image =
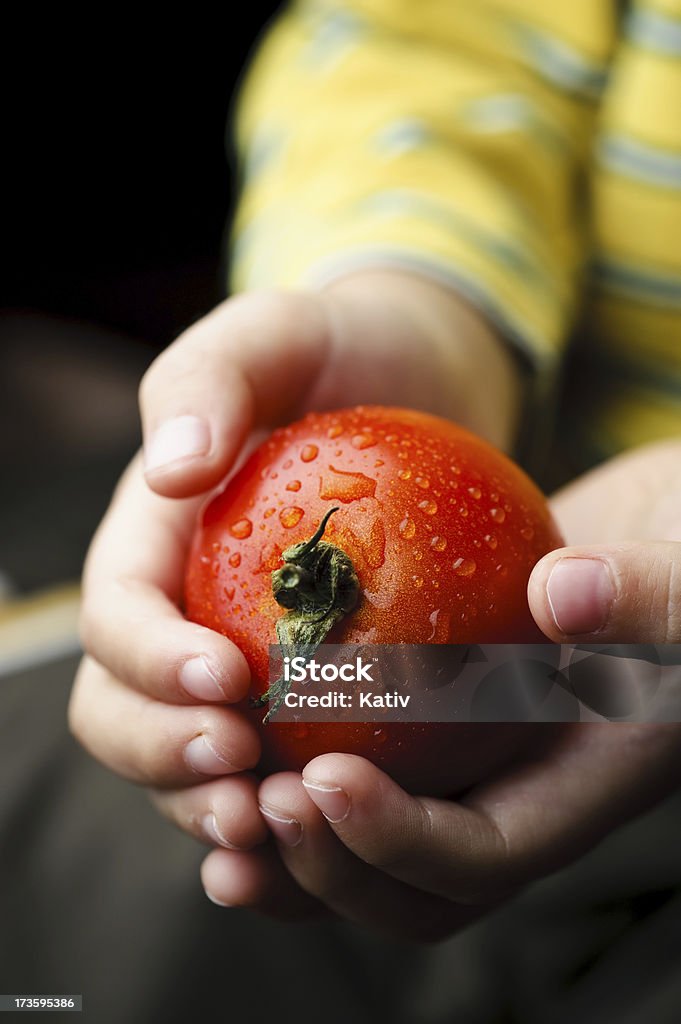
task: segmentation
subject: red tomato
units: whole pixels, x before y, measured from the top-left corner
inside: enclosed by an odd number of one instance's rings
[[[531,617],[526,598],[528,575],[539,557],[563,543],[541,492],[517,466],[485,442],[445,419],[397,408],[361,407],[311,415],[274,433],[253,454],[217,497],[205,508],[193,542],[186,579],[186,616],[227,636],[241,648],[252,670],[254,697],[268,690],[268,646],[277,642],[276,625],[286,611],[273,599],[273,572],[282,568],[282,552],[311,538],[330,509],[338,508],[326,525],[323,540],[349,555],[359,586],[356,606],[333,625],[325,640],[329,643],[437,643],[546,642]],[[273,722],[262,725],[263,771],[300,768],[323,752],[339,751],[364,755],[414,792],[448,793],[472,784],[515,751],[527,735],[528,724],[473,724],[349,723],[302,724]],[[263,709],[253,713],[261,724]]]

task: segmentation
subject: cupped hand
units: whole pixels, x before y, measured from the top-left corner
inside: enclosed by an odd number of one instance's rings
[[[322,293],[252,293],[228,301],[185,333],[158,358],[144,378],[140,392],[145,457],[136,456],[123,477],[89,551],[84,572],[81,632],[86,655],[79,668],[68,711],[71,731],[92,754],[112,770],[150,789],[158,808],[181,827],[211,845],[246,851],[266,839],[267,830],[257,805],[255,780],[247,773],[257,765],[260,746],[255,731],[232,706],[246,696],[249,683],[248,666],[238,649],[224,636],[184,620],[180,610],[185,561],[197,513],[205,495],[222,482],[261,431],[308,411],[363,402],[403,404],[457,417],[498,444],[509,443],[515,412],[515,371],[509,356],[479,317],[447,290],[408,275],[377,272],[352,277]],[[490,406],[471,400],[472,382],[478,375],[478,359],[489,365],[484,388],[497,394]],[[242,861],[243,878],[259,864],[286,876],[272,851],[262,851],[254,861]]]
[[[472,789],[459,802],[409,796],[367,760],[335,753],[314,759],[299,777],[291,772],[270,777],[260,784],[259,801],[289,874],[300,889],[301,911],[311,898],[342,917],[395,936],[426,940],[443,938],[500,903],[522,887],[579,858],[613,830],[664,798],[681,784],[681,724],[579,723],[564,727],[540,726],[536,745],[522,761]],[[546,634],[556,641],[681,642],[681,486],[678,475],[681,442],[652,445],[611,461],[556,495],[553,509],[564,534],[575,545],[549,554],[536,565],[528,594],[535,618]],[[216,850],[205,859],[202,876],[206,891],[224,903],[254,905],[265,911],[285,892],[290,913],[296,893],[263,863],[255,864],[246,886],[242,867],[228,853]]]

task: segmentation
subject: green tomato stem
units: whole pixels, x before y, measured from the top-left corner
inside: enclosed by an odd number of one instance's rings
[[[294,545],[282,553],[284,565],[272,573],[272,592],[275,600],[288,611],[276,622],[276,633],[278,642],[288,656],[302,655],[308,660],[334,626],[356,607],[360,593],[360,585],[351,558],[340,548],[322,540],[329,518],[339,509],[334,507],[326,513],[314,535],[308,540]],[[271,707],[263,720],[265,724],[281,705],[290,687],[290,682],[279,677],[261,697],[251,703],[257,708],[269,702]]]

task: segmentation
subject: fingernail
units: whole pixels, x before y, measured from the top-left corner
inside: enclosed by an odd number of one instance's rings
[[[179,670],[179,680],[182,687],[189,695],[198,699],[212,701],[225,700],[226,696],[219,682],[207,661],[202,655],[187,660]]]
[[[220,757],[203,735],[199,735],[192,739],[185,748],[185,760],[193,770],[201,774],[212,775],[225,774],[233,770],[232,766],[225,760]]]
[[[594,558],[567,557],[559,560],[554,566],[547,582],[547,596],[556,627],[566,635],[579,635],[597,632],[605,626],[616,594],[614,581],[608,564],[605,560]]]
[[[232,905],[218,899],[206,890],[204,889],[205,894],[210,901],[216,905],[220,907],[229,907]]]
[[[219,830],[216,815],[212,812],[208,812],[202,819],[202,827],[206,835],[212,842],[229,849],[239,849],[235,845],[231,843],[223,836]]]
[[[267,820],[269,826],[275,837],[286,845],[292,847],[296,846],[301,842],[303,829],[301,823],[294,818],[286,817],[260,804],[260,811]]]
[[[146,471],[154,471],[182,460],[204,455],[209,451],[211,442],[209,425],[204,419],[190,415],[184,415],[165,421],[155,430],[145,448],[144,454]]]
[[[350,809],[350,796],[341,788],[303,780],[303,783],[309,795],[326,818],[333,823],[341,822],[348,816]]]

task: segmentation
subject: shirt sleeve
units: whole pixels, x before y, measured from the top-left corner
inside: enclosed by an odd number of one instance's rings
[[[243,183],[233,223],[231,265],[233,291],[263,286],[316,287],[357,268],[391,266],[415,271],[453,287],[480,309],[515,347],[529,374],[533,401],[542,401],[552,389],[576,310],[585,245],[585,175],[594,123],[614,36],[610,5],[600,0],[571,0],[570,4],[547,5],[540,0],[354,0],[342,3],[326,1],[290,4],[267,31],[246,78],[237,107],[236,134]]]

